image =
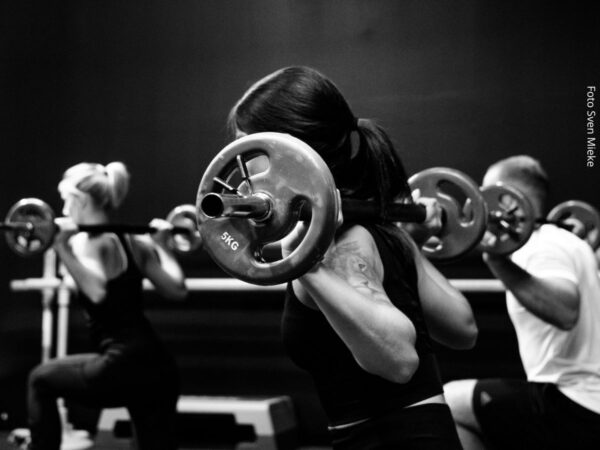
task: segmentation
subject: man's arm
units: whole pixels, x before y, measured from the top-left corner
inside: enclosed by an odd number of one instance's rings
[[[570,330],[576,323],[579,316],[579,291],[576,283],[566,278],[554,277],[542,277],[533,275],[515,263],[510,258],[503,256],[493,256],[484,252],[484,260],[492,272],[496,276],[524,307],[539,318],[563,330]]]

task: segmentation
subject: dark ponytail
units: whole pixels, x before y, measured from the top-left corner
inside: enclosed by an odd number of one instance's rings
[[[383,128],[378,125],[374,120],[362,118],[357,121],[357,133],[359,137],[359,146],[357,155],[364,155],[365,164],[362,168],[356,167],[350,170],[351,173],[361,170],[366,174],[364,182],[365,186],[356,186],[363,191],[368,186],[372,187],[374,196],[380,204],[383,213],[385,213],[384,205],[392,201],[411,202],[412,200],[405,169],[389,137]]]
[[[333,82],[317,71],[307,67],[289,67],[277,71],[256,82],[242,97],[229,113],[228,128],[233,139],[238,130],[248,134],[264,131],[271,131],[287,133],[304,141],[322,156],[332,171],[337,186],[344,198],[369,199],[379,203],[385,216],[385,203],[394,200],[409,202],[411,198],[405,171],[390,139],[384,130],[370,119],[357,119],[344,98]]]

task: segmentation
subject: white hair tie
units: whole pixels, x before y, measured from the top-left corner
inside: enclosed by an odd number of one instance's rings
[[[115,179],[113,170],[111,169],[109,165],[108,165],[104,167],[104,172],[107,178],[108,183],[109,203],[112,208],[114,208],[116,203],[114,187],[115,185]]]

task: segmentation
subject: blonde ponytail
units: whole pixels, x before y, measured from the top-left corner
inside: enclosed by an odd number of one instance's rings
[[[58,187],[60,192],[79,192],[87,194],[94,200],[97,205],[105,209],[115,209],[120,206],[128,192],[130,176],[125,165],[120,162],[111,162],[105,166],[97,163],[88,163],[86,162],[77,164],[66,171]]]
[[[103,167],[107,178],[108,202],[107,202],[113,209],[117,209],[122,203],[128,192],[130,176],[125,165],[121,162],[112,162]]]

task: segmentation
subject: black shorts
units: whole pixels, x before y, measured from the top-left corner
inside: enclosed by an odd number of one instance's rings
[[[330,430],[333,446],[335,450],[431,450],[462,450],[449,407],[445,404],[439,404],[431,403],[400,409],[346,428]]]
[[[500,379],[486,379],[477,381],[473,394],[473,410],[482,430],[484,440],[488,448],[500,450],[511,449],[544,450],[551,449],[600,449],[600,415],[579,405],[560,392],[554,384],[529,382],[520,380]]]

